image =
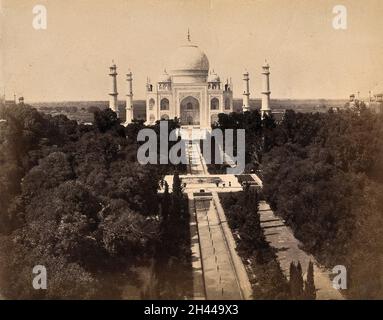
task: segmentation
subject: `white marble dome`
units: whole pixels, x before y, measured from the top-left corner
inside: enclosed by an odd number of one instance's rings
[[[185,83],[202,82],[206,82],[208,74],[209,66],[209,62],[207,57],[205,53],[196,45],[188,41],[187,43],[177,48],[171,57],[169,65],[169,70],[170,74],[173,78],[173,82]]]

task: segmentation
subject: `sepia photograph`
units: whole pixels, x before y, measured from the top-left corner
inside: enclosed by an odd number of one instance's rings
[[[383,0],[65,0],[0,0],[0,300],[122,300],[140,303],[139,315],[149,317],[155,315],[196,318],[200,315],[240,316],[244,300],[383,300],[383,8]]]

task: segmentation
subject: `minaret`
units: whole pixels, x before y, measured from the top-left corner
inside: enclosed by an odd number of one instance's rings
[[[243,75],[243,81],[244,86],[243,91],[243,112],[248,111],[249,111],[249,98],[250,94],[249,89],[249,73],[246,71]]]
[[[125,107],[126,115],[126,120],[125,125],[127,125],[132,122],[133,118],[133,96],[132,77],[132,73],[129,69],[129,73],[126,74],[127,87],[126,104],[126,109]]]
[[[269,76],[270,74],[269,69],[269,65],[265,59],[265,63],[262,67],[263,71],[262,72],[263,77],[262,82],[262,102],[261,113],[263,118],[266,113],[267,113],[271,112],[269,104],[270,104],[270,93],[271,93],[270,89]]]
[[[111,89],[109,94],[110,96],[109,104],[109,108],[116,112],[118,117],[119,117],[118,103],[117,96],[118,98],[117,85],[117,68],[115,64],[113,63],[114,64],[110,67],[110,71],[109,75],[111,76]]]

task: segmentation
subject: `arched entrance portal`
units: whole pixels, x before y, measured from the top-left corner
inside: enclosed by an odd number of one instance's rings
[[[188,96],[181,101],[180,106],[180,119],[181,125],[199,125],[200,123],[200,111],[199,102],[196,98],[189,96]]]

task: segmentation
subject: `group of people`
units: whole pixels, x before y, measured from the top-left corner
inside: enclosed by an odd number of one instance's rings
[[[225,182],[220,183],[220,181],[216,181],[215,183],[217,187],[221,187],[220,186],[223,188],[227,187]],[[165,184],[165,180],[163,179],[161,179],[160,182],[160,187],[163,188],[164,188]],[[185,189],[187,185],[187,184],[185,181],[183,184],[182,182],[182,187]],[[228,183],[228,187],[231,187],[232,186],[232,182],[230,180]]]
[[[216,186],[219,187],[220,186],[220,182],[218,181],[216,181]],[[226,186],[225,182],[222,183],[222,188],[225,188]],[[229,188],[230,187],[232,186],[231,181],[228,182],[228,183]]]

